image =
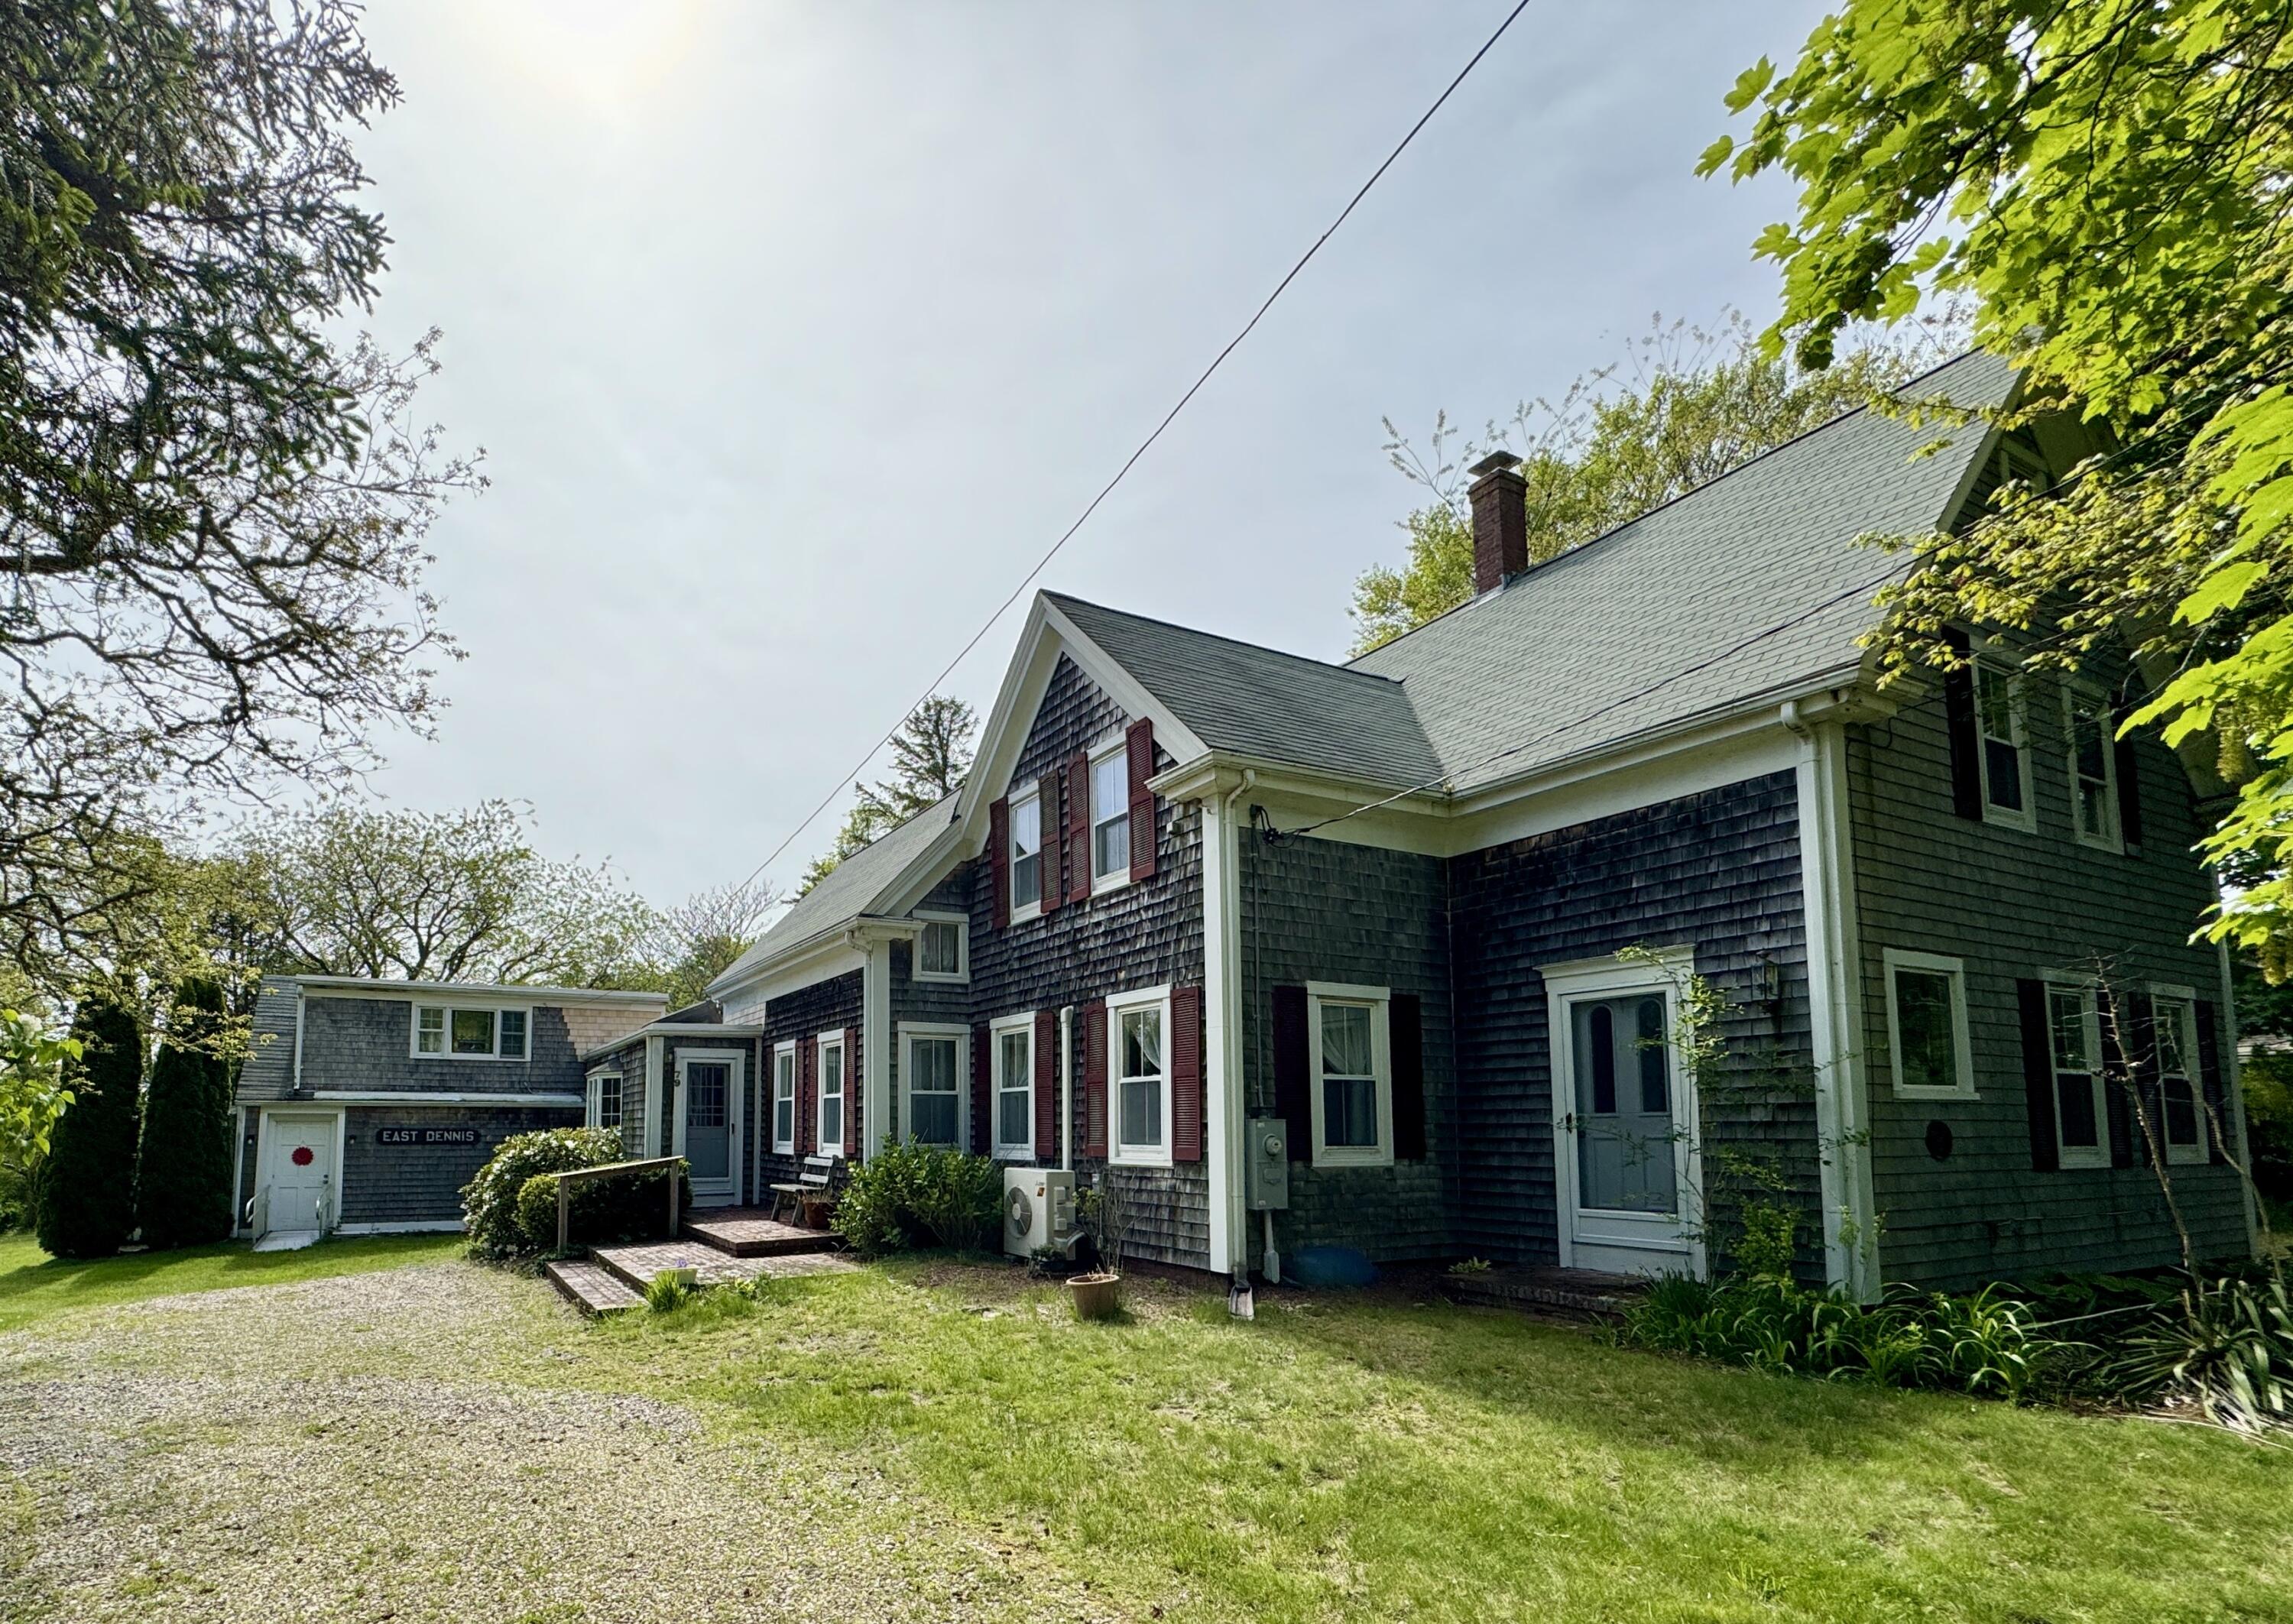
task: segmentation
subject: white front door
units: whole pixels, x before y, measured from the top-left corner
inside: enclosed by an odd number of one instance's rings
[[[677,1109],[674,1153],[687,1159],[693,1199],[696,1205],[724,1205],[738,1202],[741,1159],[742,1100],[745,1084],[742,1054],[734,1050],[689,1050],[679,1053],[677,1067]]]
[[[1681,1062],[1678,1006],[1689,966],[1608,960],[1546,969],[1553,1075],[1560,1258],[1564,1265],[1626,1273],[1701,1273],[1699,1157],[1697,1145],[1697,1115],[1692,1083]]]
[[[268,1144],[263,1184],[258,1203],[258,1232],[325,1231],[333,1228],[338,1213],[336,1157],[340,1119],[333,1113],[269,1112],[263,1121]]]

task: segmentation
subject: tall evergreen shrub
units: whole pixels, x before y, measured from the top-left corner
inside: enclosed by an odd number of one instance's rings
[[[137,1183],[137,1209],[144,1242],[156,1248],[203,1244],[227,1239],[232,1228],[231,1105],[228,1063],[214,1050],[224,1022],[222,989],[210,980],[190,982],[179,990],[177,1003],[151,1071],[144,1101]]]
[[[74,1099],[55,1127],[36,1192],[35,1232],[41,1248],[55,1256],[75,1258],[102,1256],[115,1253],[134,1226],[134,1181],[142,1058],[141,1031],[134,1013],[117,1004],[93,995],[82,1000],[70,1033],[84,1045],[83,1054],[67,1071]]]

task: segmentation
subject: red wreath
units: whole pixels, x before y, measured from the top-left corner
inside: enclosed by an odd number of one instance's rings
[[[296,1167],[306,1167],[312,1164],[314,1159],[313,1151],[308,1145],[296,1147],[291,1153],[290,1159]]]

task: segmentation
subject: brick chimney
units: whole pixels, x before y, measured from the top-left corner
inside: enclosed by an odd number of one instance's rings
[[[1517,471],[1520,458],[1500,450],[1482,458],[1468,470],[1475,477],[1469,489],[1474,548],[1475,590],[1478,596],[1501,587],[1508,578],[1528,569],[1526,533],[1526,481]]]

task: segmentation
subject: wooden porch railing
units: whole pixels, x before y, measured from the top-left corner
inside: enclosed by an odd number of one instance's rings
[[[613,1163],[551,1174],[557,1182],[557,1229],[556,1249],[561,1256],[567,1250],[570,1238],[570,1190],[573,1183],[667,1168],[668,1239],[677,1238],[679,1215],[679,1170],[683,1159],[673,1156]]]

